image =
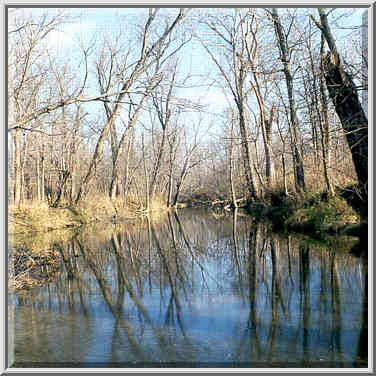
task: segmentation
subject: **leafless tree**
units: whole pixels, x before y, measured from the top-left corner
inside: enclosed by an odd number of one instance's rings
[[[283,69],[285,77],[288,94],[290,114],[290,119],[293,147],[294,165],[294,169],[296,188],[298,192],[305,190],[305,180],[303,158],[301,145],[302,143],[297,114],[294,90],[293,77],[291,71],[291,64],[290,59],[293,52],[289,47],[287,37],[288,33],[284,30],[276,8],[272,8],[270,13],[275,29],[276,36],[279,42],[280,58],[283,65]]]
[[[218,16],[202,20],[202,24],[206,25],[213,33],[213,37],[220,41],[221,51],[221,55],[216,54],[218,51],[218,45],[210,46],[209,42],[201,39],[203,46],[217,67],[220,73],[232,95],[238,111],[239,124],[239,128],[242,141],[242,158],[250,200],[258,200],[253,170],[254,166],[250,149],[247,127],[246,99],[249,93],[247,85],[247,81],[250,71],[247,52],[249,47],[239,30],[241,24],[250,22],[244,14],[239,10],[232,10],[228,16]],[[222,58],[226,60],[222,64]]]
[[[132,87],[140,76],[154,63],[156,59],[155,54],[157,51],[163,49],[163,45],[168,39],[171,34],[176,27],[182,20],[186,13],[184,9],[180,9],[179,13],[173,21],[173,22],[167,25],[163,33],[153,42],[149,43],[151,25],[154,23],[158,13],[158,9],[150,9],[148,18],[143,29],[142,44],[139,58],[129,74],[122,83],[121,88],[116,100],[116,104],[109,119],[103,127],[98,140],[87,172],[81,183],[80,187],[75,200],[76,205],[80,200],[84,191],[86,191],[94,173],[95,167],[103,151],[104,144],[109,132],[116,120],[120,115],[122,107],[122,102],[126,95],[130,92]]]

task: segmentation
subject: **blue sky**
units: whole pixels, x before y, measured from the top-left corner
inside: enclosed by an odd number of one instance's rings
[[[117,31],[121,24],[124,28],[124,39],[131,41],[135,39],[136,24],[142,25],[147,16],[148,8],[68,8],[64,11],[71,16],[68,22],[61,26],[59,31],[52,32],[47,41],[48,47],[65,59],[68,53],[72,60],[72,64],[77,67],[82,55],[77,47],[81,40],[82,45],[87,46],[97,39],[99,45],[104,31],[112,35]],[[180,68],[182,72],[191,72],[195,78],[191,82],[200,84],[213,82],[214,77],[218,77],[218,70],[198,41],[192,41],[190,45],[182,51],[182,62]],[[224,95],[223,90],[215,86],[205,87],[197,87],[179,91],[179,95],[187,99],[198,101],[208,106],[208,112],[215,112],[219,113],[226,108],[231,97]],[[352,48],[352,44],[359,41],[359,35],[353,32],[350,27],[361,25],[364,9],[357,8],[351,17],[346,17],[342,23],[343,28],[332,28],[338,39],[338,45],[341,52],[346,55]],[[87,95],[94,95],[98,93],[94,76],[89,83],[92,88],[87,91]],[[36,15],[46,12],[44,8],[30,8],[24,11]],[[173,17],[178,13],[178,9],[161,9],[161,14],[169,14]],[[101,104],[97,104],[90,107],[95,111],[103,112]],[[207,9],[201,11],[215,13],[221,10]],[[317,9],[311,9],[311,13],[318,19]],[[283,15],[282,8],[279,14]],[[50,12],[56,12],[52,8]]]

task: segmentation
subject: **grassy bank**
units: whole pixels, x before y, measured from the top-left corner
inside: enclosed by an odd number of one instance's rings
[[[10,243],[8,247],[9,265],[9,288],[20,290],[34,287],[50,280],[59,269],[61,262],[61,255],[53,244],[69,241],[78,231],[82,232],[89,228],[99,235],[109,231],[109,226],[124,223],[132,227],[146,214],[151,213],[156,220],[166,212],[167,208],[161,199],[157,198],[151,201],[149,211],[129,198],[112,200],[106,197],[99,196],[84,200],[77,207],[62,203],[58,208],[52,208],[45,202],[26,202],[18,207],[9,207],[8,224],[8,232]]]
[[[64,203],[56,208],[50,207],[46,202],[34,201],[28,201],[17,207],[9,206],[8,225],[8,233],[17,238],[20,234],[43,233],[56,230],[79,227],[83,225],[99,222],[119,222],[127,220],[134,220],[148,213],[144,207],[131,198],[112,200],[105,196],[92,196],[74,206]],[[156,214],[168,210],[159,196],[151,201],[149,211]]]
[[[356,235],[360,225],[360,220],[359,216],[347,202],[342,198],[338,196],[329,197],[324,194],[308,195],[299,197],[295,196],[284,198],[276,194],[271,197],[270,203],[259,203],[248,205],[248,212],[258,220],[269,222],[275,230],[290,231],[304,233],[317,237],[323,234],[347,234]]]

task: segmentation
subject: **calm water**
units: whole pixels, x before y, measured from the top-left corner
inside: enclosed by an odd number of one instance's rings
[[[70,241],[54,246],[63,254],[63,266],[54,282],[26,293],[14,295],[15,366],[24,367],[40,366],[47,367],[328,367],[367,367],[367,291],[366,262],[348,253],[349,241],[342,241],[326,246],[293,237],[282,237],[272,233],[264,227],[254,225],[249,217],[237,216],[218,217],[208,212],[186,210],[157,221],[147,221],[135,226],[118,225],[106,230],[78,234]]]

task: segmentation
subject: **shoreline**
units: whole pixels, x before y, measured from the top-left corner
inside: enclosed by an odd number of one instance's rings
[[[86,207],[66,207],[50,208],[47,204],[29,205],[9,212],[9,226],[8,237],[13,243],[12,247],[13,267],[9,287],[18,291],[25,290],[48,282],[59,269],[61,255],[55,250],[53,245],[57,241],[64,241],[90,226],[105,226],[112,225],[135,224],[147,215],[158,217],[168,212],[171,208],[159,206],[156,210],[140,210],[131,212],[129,206],[122,205],[118,202],[112,202],[106,207],[102,201],[101,205]],[[349,206],[344,203],[342,199],[334,198],[333,201],[300,204],[297,208],[292,202],[277,206],[273,206],[263,203],[256,203],[245,208],[246,215],[258,222],[270,226],[273,231],[306,236],[313,239],[328,239],[329,237],[350,236],[359,238],[359,254],[364,253],[366,247],[367,223],[360,223],[359,218]],[[233,213],[220,208],[229,214]]]

